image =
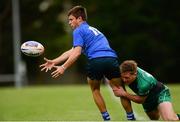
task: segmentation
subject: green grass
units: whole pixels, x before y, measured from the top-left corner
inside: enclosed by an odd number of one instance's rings
[[[31,121],[36,120],[38,121],[43,120],[48,120],[71,121],[101,121],[102,119],[100,114],[92,98],[92,95],[89,86],[85,85],[71,85],[63,86],[57,85],[59,86],[45,86],[25,87],[20,89],[10,88],[0,88],[0,120],[18,120],[16,121],[25,120]],[[102,86],[101,89],[106,102],[107,107],[113,121],[127,120],[126,119],[124,110],[121,105],[118,98],[114,97],[111,92],[107,86]],[[180,102],[179,85],[168,85],[170,88],[173,100],[174,110],[180,112],[180,108],[178,105],[179,100]],[[133,107],[138,117],[137,120],[148,120],[142,109],[141,105],[133,104]]]

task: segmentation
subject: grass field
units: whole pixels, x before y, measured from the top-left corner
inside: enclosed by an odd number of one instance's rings
[[[29,121],[55,120],[62,121],[101,121],[102,119],[100,114],[92,98],[91,92],[89,86],[85,85],[66,85],[62,86],[58,85],[59,86],[43,86],[25,87],[20,89],[10,88],[9,87],[0,89],[0,121],[14,120],[18,121],[22,120]],[[113,121],[125,121],[126,119],[124,111],[119,101],[119,99],[113,96],[112,91],[106,86],[102,86],[101,90],[105,99],[107,107]],[[175,111],[180,112],[180,107],[178,104],[180,100],[180,96],[179,91],[180,85],[168,85],[171,91]],[[137,120],[148,120],[142,109],[141,105],[135,104],[133,102],[133,108],[136,114]]]

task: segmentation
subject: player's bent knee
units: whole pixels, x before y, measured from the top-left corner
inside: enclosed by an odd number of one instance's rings
[[[160,116],[159,112],[157,111],[152,111],[150,112],[146,112],[146,113],[150,119],[151,120],[159,120]]]
[[[160,116],[158,115],[154,115],[156,116],[150,116],[148,117],[152,120],[159,120]]]

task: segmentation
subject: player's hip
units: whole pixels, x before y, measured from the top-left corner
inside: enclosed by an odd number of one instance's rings
[[[171,102],[171,97],[169,89],[167,86],[164,86],[164,90],[163,88],[159,93],[152,95],[154,96],[148,97],[148,101],[147,99],[143,104],[143,107],[146,112],[149,112],[153,110],[157,109],[158,105],[163,102],[168,102],[166,101]]]
[[[120,77],[119,62],[118,58],[112,57],[100,57],[102,58],[97,58],[89,60],[88,61],[87,65],[86,66],[87,76],[93,80],[94,79],[99,80],[103,78],[104,76],[108,78],[109,79],[113,78]]]

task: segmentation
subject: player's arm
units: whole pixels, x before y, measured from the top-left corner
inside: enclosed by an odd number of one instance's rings
[[[126,94],[127,95],[123,96],[130,100],[136,103],[140,104],[144,103],[145,99],[148,97],[146,96],[141,96],[130,94],[126,92]]]
[[[55,66],[53,67],[57,69],[53,72],[51,74],[53,78],[56,78],[63,74],[65,70],[73,64],[79,57],[81,55],[82,47],[78,46],[76,47],[74,47],[71,52],[68,59],[67,59],[63,65],[59,66]]]
[[[144,103],[145,99],[146,101],[147,96],[144,96],[134,95],[127,92],[121,87],[118,89],[116,89],[116,91],[118,95],[126,98],[136,103],[140,104]]]
[[[55,65],[56,65],[68,59],[72,52],[73,48],[65,52],[58,57],[52,60],[52,63],[53,61]]]
[[[44,71],[45,69],[46,73],[49,69],[50,71],[52,67],[68,59],[72,51],[72,49],[71,49],[67,51],[62,54],[58,57],[52,60],[45,58],[44,59],[46,62],[44,64],[40,65],[41,69],[41,71]]]
[[[66,69],[72,65],[79,57],[81,55],[82,47],[78,46],[73,48],[72,49],[68,59],[67,60],[62,66]]]
[[[119,87],[126,91],[125,87],[123,82],[119,82],[119,80],[116,80],[112,79],[110,80],[114,82],[112,84],[110,81],[110,84],[113,90],[115,96],[120,97],[121,103],[123,107],[126,112],[127,120],[136,120],[136,118],[135,118],[131,104],[131,101],[127,98],[120,95],[119,94]]]

